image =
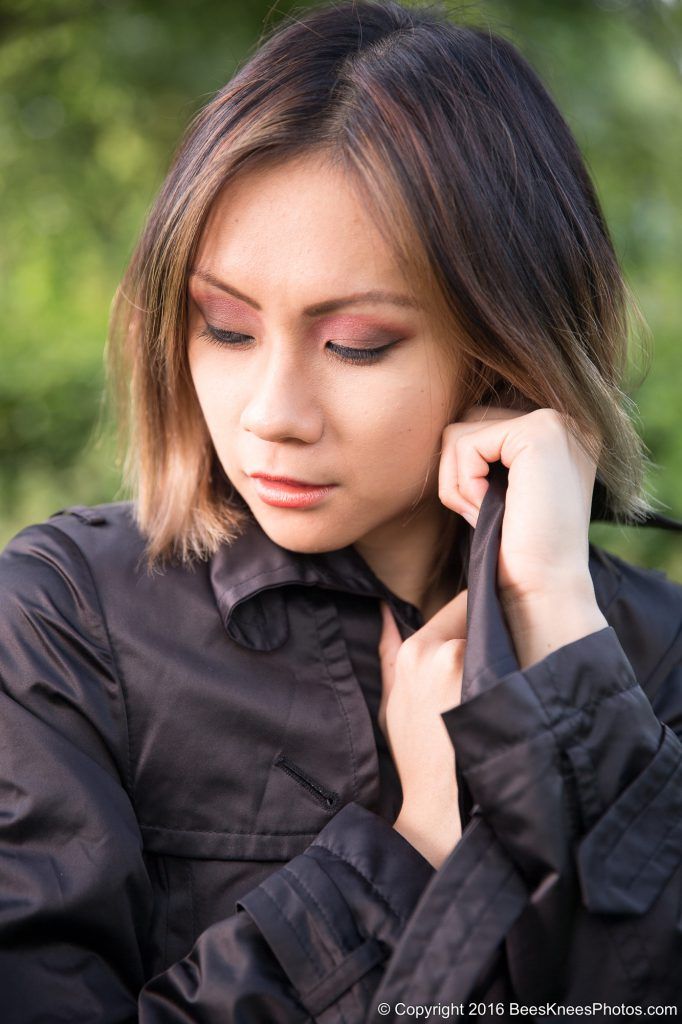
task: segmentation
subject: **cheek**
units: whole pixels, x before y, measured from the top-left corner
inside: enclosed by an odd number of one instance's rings
[[[239,415],[240,390],[238,386],[238,380],[235,374],[226,373],[224,360],[215,357],[209,349],[202,346],[189,345],[188,356],[190,371],[198,401],[203,413],[210,433],[215,436],[223,425],[233,422]]]
[[[347,437],[352,438],[354,461],[357,466],[362,466],[366,474],[375,476],[378,483],[385,487],[387,477],[414,477],[422,480],[435,453],[440,449],[442,432],[447,420],[446,396],[427,384],[416,386],[402,383],[391,388],[358,389],[348,395],[343,408],[343,415],[348,425]]]

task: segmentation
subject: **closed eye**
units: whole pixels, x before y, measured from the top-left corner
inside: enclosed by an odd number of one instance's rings
[[[240,333],[213,327],[207,324],[205,330],[201,332],[200,336],[220,346],[228,346],[237,347],[242,343],[254,340],[252,337]]]
[[[326,342],[327,350],[343,361],[354,363],[366,363],[379,361],[384,352],[401,340],[397,339],[381,346],[370,348],[359,348],[339,345],[330,341]],[[220,347],[238,348],[243,349],[256,339],[250,336],[237,332],[217,328],[207,324],[199,336]]]

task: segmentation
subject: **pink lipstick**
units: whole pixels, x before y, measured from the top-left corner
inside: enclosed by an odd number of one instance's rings
[[[331,492],[338,485],[334,484],[323,485],[308,483],[290,478],[274,477],[264,474],[256,473],[250,475],[254,482],[256,492],[263,502],[274,507],[291,508],[309,508],[320,504]]]

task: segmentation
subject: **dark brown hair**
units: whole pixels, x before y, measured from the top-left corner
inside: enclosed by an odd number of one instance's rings
[[[539,78],[511,43],[488,30],[455,23],[440,4],[411,8],[388,0],[344,0],[292,14],[260,40],[255,52],[192,120],[180,144],[114,300],[107,348],[109,376],[117,399],[125,451],[124,480],[134,493],[137,521],[148,539],[148,558],[205,558],[236,535],[246,510],[218,462],[193,387],[187,361],[187,279],[203,226],[219,190],[246,171],[315,151],[349,173],[416,293],[422,296],[460,368],[461,402],[451,415],[476,402],[497,402],[523,409],[551,407],[566,415],[579,440],[598,460],[598,485],[609,518],[624,522],[641,520],[652,507],[643,489],[648,456],[632,421],[634,406],[626,391],[629,327],[633,310],[595,191],[573,136]]]

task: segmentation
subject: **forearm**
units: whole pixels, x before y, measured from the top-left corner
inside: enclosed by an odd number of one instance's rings
[[[508,593],[500,596],[505,617],[512,637],[520,669],[523,670],[563,646],[608,626],[608,622],[598,606],[591,577],[587,574],[569,582],[564,586],[555,583],[544,591],[526,595]]]

